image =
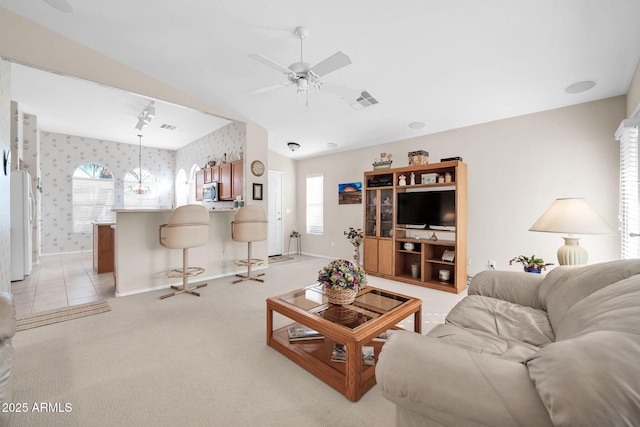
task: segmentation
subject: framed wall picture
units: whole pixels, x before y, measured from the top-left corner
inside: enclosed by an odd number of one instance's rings
[[[253,200],[263,200],[263,184],[259,183],[253,183]]]
[[[351,183],[338,184],[338,197],[339,195],[338,204],[358,204],[362,203],[362,182],[351,182]]]

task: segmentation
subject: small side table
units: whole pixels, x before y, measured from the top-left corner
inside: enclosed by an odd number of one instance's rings
[[[297,252],[296,252],[299,256],[301,253],[301,234],[295,231],[292,231],[290,235],[287,253],[290,253],[291,240],[296,238],[296,244]]]

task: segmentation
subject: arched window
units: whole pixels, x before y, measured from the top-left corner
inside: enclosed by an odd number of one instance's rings
[[[114,180],[110,170],[103,165],[92,163],[80,165],[74,172],[72,178],[72,199],[73,233],[92,233],[92,222],[113,222],[114,218],[114,213],[112,212],[114,197]]]
[[[188,204],[188,196],[189,184],[187,180],[186,173],[184,169],[180,169],[177,174],[176,179],[175,185],[176,201],[176,206],[182,206]]]
[[[187,199],[189,203],[197,203],[196,198],[196,174],[201,168],[197,164],[193,164],[190,170],[188,183],[188,195]]]
[[[145,169],[134,168],[124,176],[124,208],[158,208],[158,187],[156,178],[149,170]]]

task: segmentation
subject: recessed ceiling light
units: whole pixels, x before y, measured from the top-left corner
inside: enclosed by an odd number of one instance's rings
[[[569,86],[565,89],[565,92],[572,94],[579,93],[587,91],[591,89],[595,86],[595,82],[593,81],[587,80],[589,81],[583,81],[575,83]]]
[[[71,5],[68,1],[64,0],[44,0],[46,3],[55,9],[64,13],[72,13],[73,9]]]
[[[416,121],[408,124],[408,127],[412,129],[420,129],[425,127],[425,123],[423,122]]]
[[[327,148],[336,148],[337,146],[337,144],[332,142],[330,142],[326,144]]]

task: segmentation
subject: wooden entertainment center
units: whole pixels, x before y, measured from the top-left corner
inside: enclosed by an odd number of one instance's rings
[[[433,164],[369,171],[364,174],[365,203],[364,214],[364,268],[368,274],[417,285],[459,294],[467,285],[466,265],[467,261],[466,237],[467,231],[467,165],[461,161],[448,161]],[[438,190],[452,190],[455,194],[455,225],[436,230],[415,228],[397,223],[398,213],[397,208],[398,193],[435,191]],[[401,177],[405,177],[406,185],[401,185]],[[415,183],[411,184],[411,173],[415,177]]]

